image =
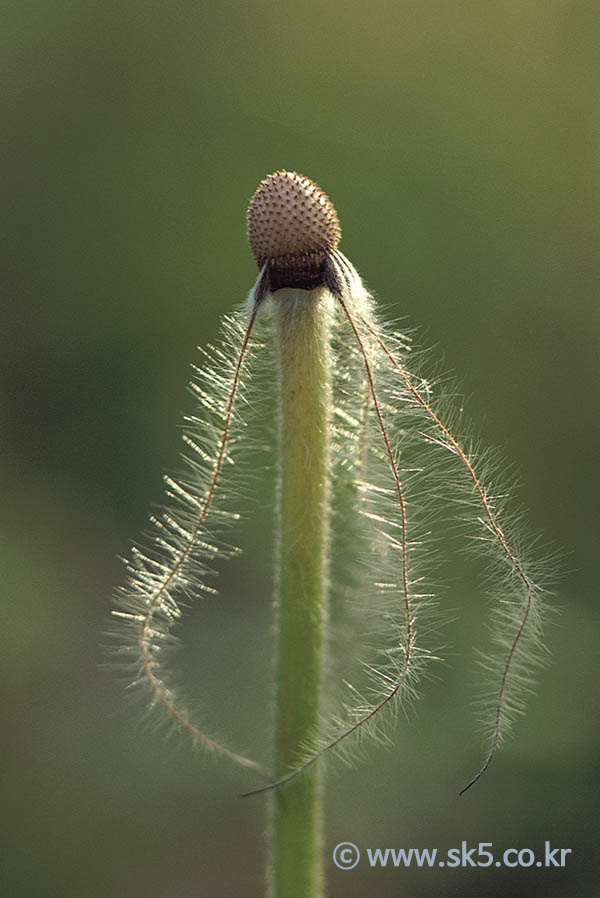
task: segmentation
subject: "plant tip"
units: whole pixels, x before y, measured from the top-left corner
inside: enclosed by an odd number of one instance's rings
[[[336,250],[341,238],[341,231],[336,211],[328,196],[311,180],[295,172],[281,170],[267,176],[261,183],[251,199],[247,215],[247,225],[249,246],[259,268],[268,267],[271,291],[287,286],[311,289],[323,281],[323,274],[329,255]]]

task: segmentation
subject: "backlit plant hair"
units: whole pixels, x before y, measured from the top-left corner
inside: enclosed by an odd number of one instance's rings
[[[333,752],[351,755],[382,734],[381,720],[411,699],[433,652],[427,641],[427,623],[436,613],[429,584],[427,541],[438,514],[437,493],[455,502],[473,543],[487,556],[495,649],[485,657],[489,685],[485,702],[488,738],[483,764],[461,795],[485,773],[532,684],[532,675],[541,661],[541,600],[548,583],[548,564],[527,561],[519,528],[506,504],[506,490],[491,485],[489,459],[458,435],[448,404],[409,363],[411,341],[380,321],[372,298],[352,264],[339,250],[341,231],[333,204],[316,184],[295,172],[277,171],[260,183],[248,210],[248,240],[260,273],[245,305],[223,321],[221,345],[208,351],[192,382],[200,410],[186,421],[187,474],[166,480],[169,507],[153,520],[147,548],[134,548],[128,562],[128,579],[118,595],[117,614],[130,634],[121,650],[133,665],[132,683],[149,689],[151,699],[199,744],[261,774],[265,782],[251,793],[273,790],[271,884],[275,895],[317,896],[321,887],[319,775],[314,763]],[[277,525],[277,647],[274,763],[269,777],[260,765],[215,740],[189,716],[166,679],[161,662],[184,601],[214,589],[208,583],[215,561],[234,552],[225,538],[239,517],[231,500],[247,446],[247,414],[256,403],[252,367],[270,365],[276,357],[279,383]],[[348,642],[335,660],[329,614],[335,615]],[[325,687],[335,674],[341,685],[331,700]],[[359,685],[348,683],[350,670],[359,671]],[[285,802],[276,798],[285,785]]]

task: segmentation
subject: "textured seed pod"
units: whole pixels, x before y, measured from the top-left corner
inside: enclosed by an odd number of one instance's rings
[[[328,255],[336,250],[341,237],[341,231],[336,211],[327,195],[312,180],[295,172],[277,171],[263,180],[251,199],[247,216],[249,246],[259,267],[268,266],[269,290],[275,290],[285,286],[311,288],[324,281]]]
[[[313,181],[295,172],[278,171],[263,180],[251,199],[247,217],[248,225],[248,239],[251,250],[259,266],[269,259],[296,254],[309,254],[319,251],[325,252],[335,250],[340,241],[341,233],[337,214],[329,198]]]

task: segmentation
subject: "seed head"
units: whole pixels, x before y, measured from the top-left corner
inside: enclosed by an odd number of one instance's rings
[[[273,291],[285,286],[310,289],[322,281],[328,256],[337,249],[341,236],[341,231],[336,211],[327,195],[310,179],[297,173],[282,170],[265,177],[251,199],[247,215],[249,246],[259,267],[268,266],[269,289]]]
[[[250,248],[259,265],[268,260],[300,253],[305,254],[317,251],[327,252],[336,249],[341,237],[341,232],[337,214],[329,198],[313,181],[295,172],[278,171],[263,180],[251,199],[247,216],[248,226],[248,237]]]

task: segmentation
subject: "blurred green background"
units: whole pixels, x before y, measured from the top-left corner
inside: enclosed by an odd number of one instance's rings
[[[443,601],[461,615],[445,634],[451,647],[410,720],[397,722],[392,750],[374,749],[369,761],[328,779],[326,848],[330,898],[413,896],[596,896],[598,876],[597,582],[599,123],[599,10],[588,0],[514,0],[500,3],[284,2],[179,2],[29,0],[4,7],[1,165],[5,228],[2,243],[2,625],[0,629],[3,718],[1,898],[260,898],[263,894],[265,803],[238,799],[248,780],[191,750],[186,740],[147,726],[103,667],[100,645],[123,555],[141,530],[180,449],[179,415],[193,406],[184,389],[197,346],[215,338],[219,317],[242,300],[256,276],[245,242],[245,206],[261,177],[278,168],[296,169],[322,184],[338,208],[344,232],[342,247],[393,316],[402,316],[465,387],[467,413],[485,445],[499,445],[522,474],[518,496],[534,528],[565,553],[558,616],[547,630],[552,659],[528,713],[484,780],[460,801],[455,795],[480,762],[481,750],[469,703],[476,674],[473,649],[482,636],[485,617],[472,566],[448,552],[449,587]],[[267,751],[270,687],[271,517],[259,508],[241,536],[246,554],[222,573],[220,599],[199,602],[186,619],[179,672],[217,731],[256,753]],[[397,869],[337,871],[330,858],[332,847],[346,839],[360,846],[449,848],[463,841],[539,850],[545,840],[572,850],[564,870]]]

